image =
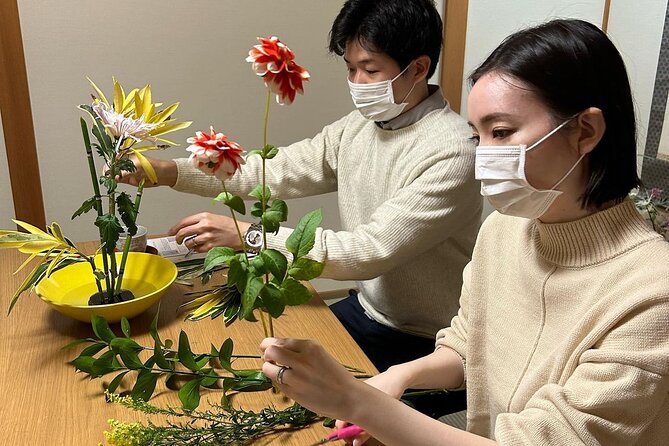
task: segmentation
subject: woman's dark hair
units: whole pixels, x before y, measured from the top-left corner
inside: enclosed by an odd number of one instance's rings
[[[640,184],[636,169],[636,123],[632,95],[625,66],[620,54],[608,37],[597,27],[583,20],[564,19],[552,21],[518,32],[506,38],[469,77],[472,85],[487,73],[495,72],[518,79],[537,95],[552,110],[556,121],[565,120],[590,107],[599,108],[603,113],[606,129],[600,142],[589,154],[589,179],[581,201],[583,207],[598,207],[610,201],[623,199],[632,189]]]
[[[427,78],[434,74],[440,53],[442,41],[442,21],[432,0],[347,0],[336,17],[330,32],[329,51],[340,56],[344,54],[347,43],[356,38],[364,49],[371,51],[384,53],[396,61],[402,70],[413,60],[422,55],[427,55],[431,62]]]

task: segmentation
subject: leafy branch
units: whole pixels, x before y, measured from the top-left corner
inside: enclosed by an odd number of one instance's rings
[[[272,388],[272,381],[258,369],[235,369],[232,363],[239,358],[261,359],[258,355],[233,355],[234,345],[232,339],[226,339],[219,348],[211,344],[209,353],[193,353],[186,331],[180,332],[177,348],[173,349],[174,342],[169,339],[163,341],[157,332],[157,313],[151,324],[149,332],[154,341],[153,347],[143,346],[131,338],[130,324],[125,318],[121,320],[121,329],[124,336],[117,336],[104,318],[94,315],[92,319],[92,325],[96,338],[88,338],[74,341],[63,348],[70,348],[83,344],[88,344],[70,364],[91,378],[98,378],[112,374],[116,374],[107,387],[107,392],[114,394],[126,376],[136,376],[130,394],[133,399],[148,401],[154,393],[158,379],[165,378],[167,388],[178,389],[177,380],[182,384],[177,392],[184,410],[192,410],[199,406],[202,388],[223,390],[222,404],[227,405],[228,391],[243,392],[260,391]],[[350,372],[357,373],[356,377],[366,377],[361,370],[346,366]],[[139,358],[142,352],[150,353],[146,359]],[[134,371],[137,375],[127,375]]]
[[[109,421],[111,430],[104,433],[106,441],[113,446],[170,446],[175,444],[184,445],[213,446],[245,444],[249,441],[286,430],[298,429],[309,425],[321,419],[318,415],[296,404],[282,410],[271,407],[265,408],[258,412],[232,408],[228,405],[213,405],[212,409],[204,411],[190,411],[168,407],[158,407],[145,402],[108,393],[109,399],[113,402],[142,413],[168,416],[167,426],[157,426],[150,422],[144,424],[135,422],[127,423],[114,420]],[[169,418],[186,419],[186,422],[175,422]]]

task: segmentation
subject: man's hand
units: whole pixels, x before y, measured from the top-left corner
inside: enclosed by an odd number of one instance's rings
[[[215,247],[226,246],[230,247],[236,250],[242,250],[241,242],[233,220],[229,217],[205,212],[193,215],[183,219],[170,229],[168,233],[176,237],[176,243],[182,243],[185,237],[197,235],[188,241],[188,248],[200,252],[206,252]],[[250,223],[239,221],[239,226],[242,237],[250,226]]]

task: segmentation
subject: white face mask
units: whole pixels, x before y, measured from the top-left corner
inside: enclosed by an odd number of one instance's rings
[[[481,180],[481,194],[486,197],[494,208],[503,214],[532,219],[538,218],[545,213],[555,200],[562,192],[555,189],[570,175],[586,154],[581,155],[577,161],[559,181],[550,190],[539,190],[530,185],[525,176],[525,164],[526,152],[532,150],[558,131],[574,118],[571,117],[527,149],[526,145],[506,146],[485,146],[479,145],[476,150],[475,171],[475,178]]]
[[[392,79],[373,83],[362,84],[360,83],[354,83],[348,80],[349,87],[352,99],[356,107],[365,118],[376,121],[388,121],[400,115],[408,103],[404,102],[414,89],[415,83],[400,104],[395,103],[392,83],[404,73],[408,69],[409,65]]]

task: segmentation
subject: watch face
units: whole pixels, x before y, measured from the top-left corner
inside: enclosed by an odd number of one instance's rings
[[[247,245],[254,248],[258,248],[262,246],[262,232],[258,230],[250,230],[246,235],[246,241]]]

